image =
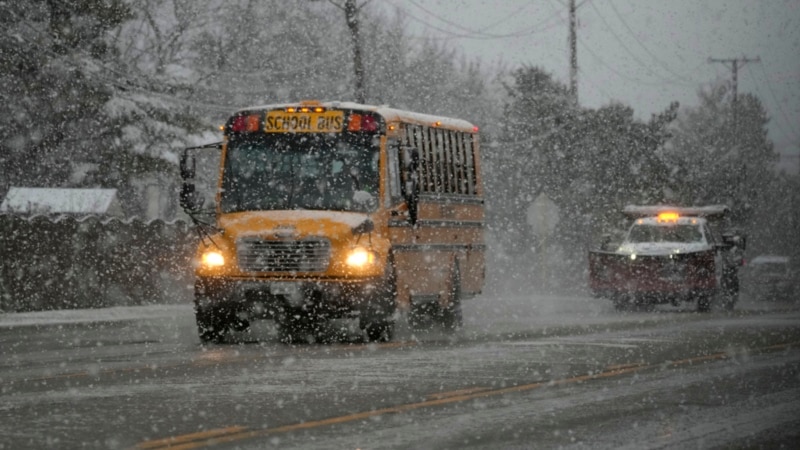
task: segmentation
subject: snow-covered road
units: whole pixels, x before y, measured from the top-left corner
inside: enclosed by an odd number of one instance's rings
[[[0,386],[0,448],[273,448],[671,448],[753,445],[775,446],[798,439],[800,400],[800,312],[795,304],[743,302],[735,313],[697,314],[689,308],[660,308],[656,311],[619,313],[603,301],[584,298],[533,295],[482,297],[465,304],[465,327],[456,337],[401,329],[393,343],[364,345],[356,341],[318,345],[287,346],[277,343],[268,325],[242,338],[252,343],[203,347],[198,343],[190,305],[169,305],[0,315]]]

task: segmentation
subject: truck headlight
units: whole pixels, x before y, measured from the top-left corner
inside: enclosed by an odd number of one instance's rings
[[[225,260],[223,256],[220,252],[216,251],[208,251],[202,254],[201,260],[202,264],[207,267],[219,267],[225,265]]]
[[[375,255],[374,253],[363,248],[356,248],[351,250],[346,259],[347,265],[356,268],[361,268],[374,263],[375,261]]]

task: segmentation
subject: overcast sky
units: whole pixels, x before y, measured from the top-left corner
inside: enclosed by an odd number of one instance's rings
[[[697,90],[700,85],[732,79],[731,64],[711,63],[707,59],[759,58],[760,62],[740,63],[738,74],[738,93],[753,93],[761,99],[771,118],[769,135],[782,157],[782,167],[790,166],[797,173],[800,151],[800,0],[576,0],[578,7],[578,82],[579,102],[585,107],[600,107],[614,100],[630,105],[643,120],[664,109],[675,99],[685,106],[697,105]],[[569,78],[568,27],[568,0],[378,0],[379,5],[402,11],[407,17],[412,35],[439,39],[460,50],[469,57],[479,57],[488,66],[501,62],[510,68],[525,64],[544,67],[567,85]]]

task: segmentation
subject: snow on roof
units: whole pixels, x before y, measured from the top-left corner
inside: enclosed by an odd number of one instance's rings
[[[441,122],[440,127],[459,129],[465,131],[474,131],[474,125],[466,120],[436,115],[415,112],[392,108],[385,105],[376,106],[350,102],[335,102],[319,102],[319,105],[328,108],[355,109],[361,109],[375,112],[384,117],[387,121],[400,120],[422,125],[429,125],[435,122]],[[300,102],[296,103],[288,103],[261,105],[241,109],[240,112],[261,109],[278,109],[282,108],[303,106],[306,102]]]
[[[785,256],[773,255],[759,255],[749,262],[751,265],[756,264],[765,264],[774,263],[785,264],[789,262],[789,257]]]
[[[654,226],[668,226],[672,224],[685,225],[695,225],[702,224],[708,221],[701,217],[680,217],[673,221],[662,221],[655,217],[647,217],[643,217],[636,220],[635,224],[640,224]]]
[[[0,212],[7,213],[48,214],[52,213],[59,214],[109,214],[115,212],[112,207],[116,205],[116,189],[83,189],[61,188],[35,188],[11,187],[0,207]]]

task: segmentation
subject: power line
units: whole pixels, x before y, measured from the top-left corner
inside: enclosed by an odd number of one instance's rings
[[[498,37],[498,35],[486,33],[483,32],[486,30],[492,28],[498,24],[504,22],[510,18],[515,16],[525,9],[526,9],[533,3],[528,3],[517,9],[512,13],[499,20],[484,27],[478,30],[472,30],[460,24],[441,17],[412,0],[406,0],[411,4],[438,20],[442,22],[467,32],[475,34],[481,34],[490,37]]]
[[[750,62],[760,62],[760,57],[752,58],[743,57],[739,58],[716,58],[708,57],[708,63],[722,63],[731,70],[732,76],[733,98],[733,102],[736,103],[738,96],[738,68]]]
[[[632,77],[621,72],[616,69],[610,64],[606,62],[589,47],[579,35],[578,37],[578,41],[582,46],[586,50],[601,64],[614,73],[620,77],[627,80],[641,85],[650,86],[663,87],[664,84],[669,84],[671,83],[657,82],[650,82],[646,81],[636,78]]]
[[[582,77],[584,79],[590,84],[598,91],[608,97],[609,101],[612,102],[616,99],[599,85],[591,80],[590,78],[586,77],[584,71],[578,67],[578,72]]]
[[[630,76],[620,72],[611,65],[607,63],[584,42],[580,35],[576,35],[577,40],[586,51],[598,62],[612,72],[622,78],[638,84],[650,86],[662,86],[664,83],[653,83],[644,81]],[[561,24],[567,23],[564,19],[559,17]],[[584,74],[584,72],[579,69],[579,73]],[[586,3],[585,0],[581,5]],[[557,7],[552,7],[557,10]]]
[[[695,81],[690,79],[671,70],[671,68],[646,47],[637,37],[635,33],[622,16],[612,2],[606,2],[611,7],[615,14],[626,29],[633,36],[636,43],[645,50],[646,53],[651,56],[654,60],[660,64],[663,69],[675,76],[685,81],[695,83]]]
[[[458,33],[442,28],[420,18],[410,13],[407,9],[401,8],[406,15],[415,21],[429,28],[445,34],[451,37],[445,39],[459,38],[472,39],[483,39],[490,40],[523,37],[533,35],[551,29],[558,24],[547,24],[559,14],[552,15],[532,26],[508,33],[502,34],[485,33],[482,30],[490,28],[493,24],[480,30],[475,30],[456,24],[449,20],[445,19],[414,2],[410,2],[411,4],[425,12],[429,15],[442,22],[456,27],[464,31],[463,33]],[[547,25],[544,29],[540,27]]]
[[[767,76],[766,71],[763,64],[759,67],[761,67],[764,81],[773,100],[777,107],[779,113],[785,121],[788,126],[792,127],[792,121],[790,120],[777,96],[772,88],[772,84]],[[779,129],[785,133],[786,135],[793,136],[795,140],[800,140],[800,136],[790,128],[791,132],[788,132],[779,125],[778,122],[775,122]],[[752,70],[748,67],[748,71],[752,74]]]
[[[613,27],[608,23],[594,3],[590,3],[597,15],[606,26],[608,30],[615,39],[628,54],[638,63],[652,74],[663,80],[663,82],[675,85],[688,86],[696,86],[696,83],[687,83],[680,81],[672,80],[664,77],[657,71],[653,69],[649,65],[645,63],[633,52],[630,49],[617,34],[613,29]]]

